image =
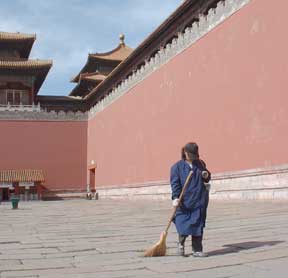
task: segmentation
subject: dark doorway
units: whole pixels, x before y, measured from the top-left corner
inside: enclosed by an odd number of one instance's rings
[[[89,183],[91,192],[95,192],[96,187],[95,182],[95,168],[93,168],[89,170],[90,175],[89,176]]]

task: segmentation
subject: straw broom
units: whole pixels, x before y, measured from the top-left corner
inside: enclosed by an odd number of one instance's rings
[[[148,257],[165,256],[166,254],[166,240],[169,228],[175,216],[177,208],[178,208],[180,204],[187,186],[193,173],[193,171],[191,170],[185,182],[181,193],[179,197],[179,201],[178,206],[174,207],[173,210],[172,214],[170,218],[167,226],[165,230],[165,231],[162,232],[160,236],[160,240],[154,245],[147,250],[144,254],[144,257]]]

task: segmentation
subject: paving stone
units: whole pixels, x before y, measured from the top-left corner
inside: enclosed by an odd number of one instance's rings
[[[222,202],[216,201],[210,202],[207,225],[204,236],[204,244],[205,250],[210,256],[204,259],[190,257],[184,258],[177,256],[177,235],[175,227],[171,226],[167,239],[168,255],[164,257],[150,258],[144,258],[143,253],[146,249],[158,241],[160,234],[164,229],[171,212],[171,204],[167,201],[120,201],[111,200],[90,201],[77,199],[53,202],[21,202],[21,209],[16,211],[11,209],[11,204],[0,204],[1,219],[6,219],[0,225],[0,278],[17,277],[55,277],[60,278],[121,277],[180,278],[198,276],[207,278],[242,277],[274,277],[276,273],[278,278],[287,276],[288,266],[288,223],[287,219],[288,207],[287,202]],[[191,253],[191,243],[187,239],[186,248],[187,254]]]

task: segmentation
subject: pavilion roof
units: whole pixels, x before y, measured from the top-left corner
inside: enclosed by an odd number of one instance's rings
[[[42,170],[28,169],[24,169],[22,170],[0,170],[0,182],[44,182],[44,174]]]
[[[79,73],[70,81],[75,82],[79,82],[80,76],[81,74],[86,73],[92,73],[96,71],[96,64],[106,63],[109,62],[113,62],[114,66],[116,67],[119,63],[127,58],[133,51],[133,49],[126,45],[124,41],[125,36],[121,34],[119,37],[120,38],[120,42],[118,46],[114,49],[108,52],[102,53],[90,53],[88,56],[87,62],[86,63]]]
[[[4,32],[0,32],[0,48],[8,48],[17,49],[19,52],[21,57],[24,58],[28,58],[30,54],[33,44],[36,39],[36,35],[34,34],[14,33]]]
[[[4,32],[0,32],[0,41],[9,41],[30,40],[35,41],[36,37],[36,35],[34,34],[26,34],[17,32],[17,33]]]
[[[80,81],[83,80],[96,81],[94,82],[100,81],[100,82],[104,80],[107,76],[108,75],[104,73],[100,73],[98,70],[97,72],[91,73],[85,73],[80,75],[80,79],[79,79]]]
[[[129,47],[124,43],[120,43],[117,48],[116,48],[109,52],[103,53],[102,53],[89,54],[90,57],[106,60],[121,61],[128,57],[133,50],[133,49]]]
[[[48,68],[50,69],[52,65],[52,60],[37,60],[20,59],[18,60],[0,60],[0,69],[4,69],[2,68],[9,69],[28,69],[35,68],[33,69],[42,68]]]
[[[96,71],[97,72],[88,73],[84,73],[80,74],[79,80],[78,83],[69,94],[71,96],[79,96],[83,97],[87,95],[92,89],[89,87],[93,86],[93,88],[102,82],[107,76],[108,75],[102,72]]]
[[[16,60],[0,60],[0,73],[3,73],[17,75],[21,75],[26,74],[31,75],[35,77],[34,89],[34,93],[37,94],[45,79],[52,65],[52,61],[50,60],[33,60],[23,59],[20,59]]]
[[[87,95],[92,89],[103,81],[107,76],[107,75],[98,71],[94,73],[85,73],[81,74],[77,85],[76,85],[70,93],[69,95],[72,96],[79,96],[83,97]]]

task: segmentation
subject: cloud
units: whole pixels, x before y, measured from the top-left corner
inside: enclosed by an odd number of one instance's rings
[[[36,33],[37,39],[33,47],[31,54],[31,58],[47,59],[53,59],[53,67],[40,91],[40,94],[48,94],[67,95],[71,90],[74,85],[69,83],[70,79],[78,73],[86,62],[88,53],[109,51],[118,45],[119,41],[118,35],[125,32],[126,38],[126,43],[130,46],[135,48],[140,43],[167,17],[175,10],[182,0],[159,0],[96,0],[92,1],[74,0],[15,0],[1,2],[0,19],[0,30],[10,32]]]

